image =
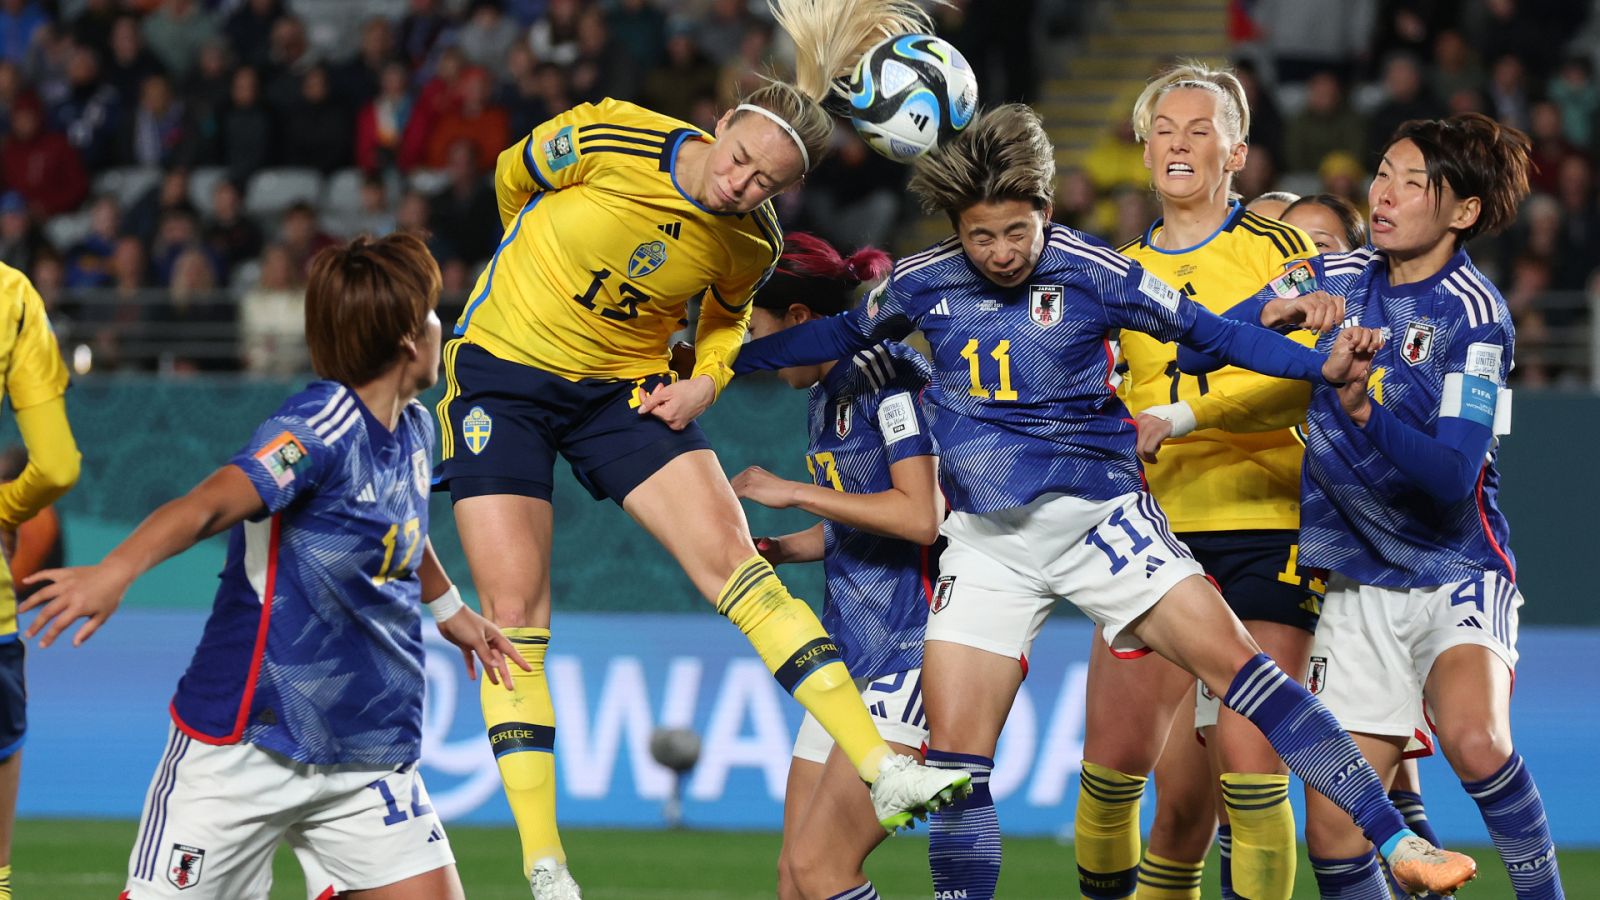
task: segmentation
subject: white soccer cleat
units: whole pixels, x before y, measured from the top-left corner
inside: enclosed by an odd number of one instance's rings
[[[971,774],[962,770],[929,768],[904,755],[892,755],[882,763],[877,780],[871,785],[870,794],[879,823],[891,834],[912,824],[913,817],[925,818],[926,814],[971,794]]]
[[[1463,854],[1438,848],[1417,835],[1408,835],[1400,840],[1386,861],[1391,873],[1403,888],[1412,896],[1423,895],[1430,892],[1445,896],[1453,895],[1458,888],[1477,876],[1477,866],[1473,859]]]
[[[566,865],[553,857],[548,857],[535,863],[530,881],[533,900],[581,900],[581,892],[578,885],[571,875]]]

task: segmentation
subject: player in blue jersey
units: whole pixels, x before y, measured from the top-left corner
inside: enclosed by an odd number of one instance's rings
[[[1505,382],[1513,363],[1514,327],[1506,302],[1466,255],[1465,244],[1478,234],[1493,234],[1514,221],[1518,202],[1528,193],[1529,142],[1525,135],[1477,113],[1404,123],[1389,141],[1369,191],[1371,245],[1351,253],[1321,257],[1313,266],[1318,289],[1344,299],[1344,322],[1384,329],[1392,338],[1376,357],[1371,374],[1339,388],[1315,385],[1308,415],[1308,447],[1302,483],[1302,562],[1332,572],[1313,658],[1326,661],[1320,694],[1385,778],[1392,775],[1419,720],[1416,696],[1423,695],[1447,759],[1479,807],[1519,899],[1563,897],[1553,842],[1536,787],[1511,738],[1509,712],[1520,596],[1506,519],[1498,508],[1497,435],[1509,432],[1510,404]],[[1317,873],[1326,898],[1382,896],[1383,882],[1369,847],[1318,799],[1308,804],[1307,838],[1312,853],[1339,865]],[[1293,303],[1260,296],[1228,313],[1271,326],[1293,325]],[[1202,371],[1207,361],[1184,354],[1179,361],[1185,371]]]
[[[430,416],[414,397],[437,380],[440,328],[435,312],[440,271],[419,238],[398,234],[325,249],[313,262],[306,298],[307,336],[314,369],[323,378],[290,398],[262,424],[237,455],[186,495],[159,508],[98,565],[38,572],[28,583],[45,583],[25,606],[42,610],[27,632],[48,647],[76,618],[88,619],[72,638],[79,645],[106,621],[140,573],[212,535],[230,531],[227,559],[212,614],[170,706],[173,727],[147,796],[123,898],[267,898],[273,852],[281,840],[310,856],[351,899],[404,900],[463,897],[450,846],[418,772],[424,679],[419,600],[426,600],[442,634],[464,651],[470,676],[479,658],[490,680],[508,685],[514,648],[490,623],[463,605],[433,552],[427,535],[433,431]]]
[[[919,328],[931,344],[936,389],[929,392],[929,423],[940,451],[941,484],[953,511],[941,530],[948,540],[929,620],[923,668],[931,750],[966,754],[983,774],[1024,672],[1020,664],[1056,598],[1067,597],[1100,626],[1109,645],[1120,651],[1154,650],[1184,667],[1262,730],[1294,773],[1340,801],[1410,887],[1453,890],[1476,872],[1470,858],[1437,850],[1408,830],[1354,744],[1323,706],[1261,653],[1179,540],[1144,487],[1135,451],[1135,427],[1114,390],[1111,336],[1124,328],[1188,343],[1263,373],[1317,382],[1362,378],[1378,333],[1349,328],[1324,354],[1288,341],[1265,342],[1225,322],[1102,243],[1050,222],[1055,153],[1036,114],[1022,105],[991,109],[960,135],[916,162],[911,185],[928,209],[946,212],[958,233],[928,250],[899,261],[891,278],[863,307],[751,343],[736,362],[736,372],[837,360]],[[972,802],[933,819],[932,839],[950,846],[953,863],[935,873],[935,892],[965,890],[969,898],[994,896],[999,864],[977,865],[994,811]],[[1164,711],[1141,708],[1130,699],[1128,714],[1158,716]]]
[[[757,540],[757,547],[772,564],[823,561],[827,580],[822,622],[839,649],[880,734],[897,753],[919,757],[927,732],[922,709],[920,671],[934,543],[944,511],[937,484],[935,451],[919,398],[931,378],[926,361],[904,344],[886,343],[864,351],[851,360],[779,370],[779,377],[796,389],[808,389],[809,442],[806,459],[811,483],[792,482],[753,466],[731,479],[737,495],[772,508],[799,508],[824,519],[802,532]],[[797,737],[786,790],[783,849],[779,861],[779,898],[843,896],[855,900],[878,897],[861,868],[867,856],[885,837],[856,769],[809,713]],[[750,332],[757,338],[848,309],[859,283],[878,281],[890,271],[891,259],[879,249],[860,249],[846,259],[827,243],[806,233],[787,236],[784,255],[771,280],[755,295]]]

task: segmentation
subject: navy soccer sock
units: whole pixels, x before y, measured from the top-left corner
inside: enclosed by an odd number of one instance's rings
[[[962,897],[966,900],[991,900],[995,895],[1002,859],[1000,828],[989,785],[993,760],[985,757],[929,749],[926,755],[926,764],[933,768],[966,770],[971,773],[973,791],[969,796],[929,815],[929,860],[936,896]]]

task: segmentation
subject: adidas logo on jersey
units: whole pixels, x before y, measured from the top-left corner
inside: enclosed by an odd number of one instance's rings
[[[1149,578],[1164,565],[1166,561],[1161,558],[1153,556],[1146,557],[1146,577]]]
[[[658,230],[666,234],[673,239],[679,239],[681,231],[681,222],[675,221],[667,224],[660,224],[657,226]]]
[[[931,308],[927,314],[931,316],[935,315],[944,316],[950,315],[950,310],[947,298],[941,298],[938,304]]]
[[[357,501],[363,503],[377,503],[377,498],[373,486],[369,481],[358,494]]]

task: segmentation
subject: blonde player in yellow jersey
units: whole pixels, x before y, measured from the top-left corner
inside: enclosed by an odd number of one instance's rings
[[[24,665],[25,649],[17,630],[17,601],[9,565],[17,528],[69,490],[78,478],[80,456],[67,420],[64,397],[69,377],[46,315],[42,299],[22,272],[0,263],[0,371],[4,371],[3,396],[9,398],[29,461],[17,478],[0,486],[0,540],[5,546],[0,562],[0,900],[11,900],[11,845],[26,723]]]
[[[1123,333],[1120,347],[1127,370],[1118,392],[1141,422],[1152,416],[1186,425],[1195,434],[1168,443],[1157,462],[1145,455],[1150,490],[1255,640],[1292,678],[1302,680],[1312,639],[1320,586],[1295,569],[1301,447],[1287,427],[1265,434],[1236,435],[1217,430],[1250,411],[1226,400],[1243,392],[1281,394],[1305,408],[1308,386],[1229,367],[1201,379],[1178,374],[1175,346],[1141,334]],[[1211,311],[1222,312],[1271,281],[1293,284],[1298,262],[1317,254],[1309,238],[1300,230],[1249,212],[1229,196],[1232,178],[1245,164],[1250,113],[1240,84],[1231,73],[1187,62],[1156,76],[1137,99],[1132,117],[1163,212],[1145,235],[1119,249]],[[1195,682],[1176,666],[1158,658],[1118,659],[1097,639],[1091,655],[1083,778],[1075,827],[1081,894],[1090,899],[1137,896],[1143,900],[1199,898],[1202,867],[1216,821],[1209,768],[1194,741],[1189,764],[1172,767],[1175,784],[1162,783],[1165,767],[1156,771],[1163,810],[1188,813],[1188,822],[1159,821],[1147,853],[1140,859],[1138,810],[1147,774],[1159,759],[1173,716],[1126,716],[1129,701],[1171,711],[1193,696]],[[1296,844],[1286,769],[1261,732],[1232,711],[1223,711],[1208,748],[1220,758],[1221,789],[1233,826],[1234,879],[1243,897],[1287,900],[1292,887]]]
[[[451,493],[460,535],[485,613],[517,644],[534,671],[514,676],[514,692],[482,692],[487,729],[522,841],[523,862],[536,898],[579,897],[555,826],[554,717],[543,664],[550,633],[551,488],[555,455],[563,455],[596,498],[610,497],[673,555],[698,590],[745,633],[777,679],[822,724],[871,787],[877,818],[891,831],[970,787],[966,774],[927,769],[892,751],[879,735],[833,643],[806,604],[791,596],[755,548],[737,498],[695,421],[726,385],[749,320],[751,295],[771,271],[783,247],[770,199],[799,181],[828,148],[833,122],[821,104],[869,46],[894,34],[931,30],[931,22],[913,0],[776,0],[772,11],[796,45],[796,83],[769,82],[720,118],[712,135],[647,109],[613,100],[577,107],[541,125],[500,155],[494,176],[505,237],[478,281],[444,355],[448,390],[438,406],[443,459],[435,483]],[[670,372],[668,341],[696,297],[701,300],[692,377],[678,382]]]

